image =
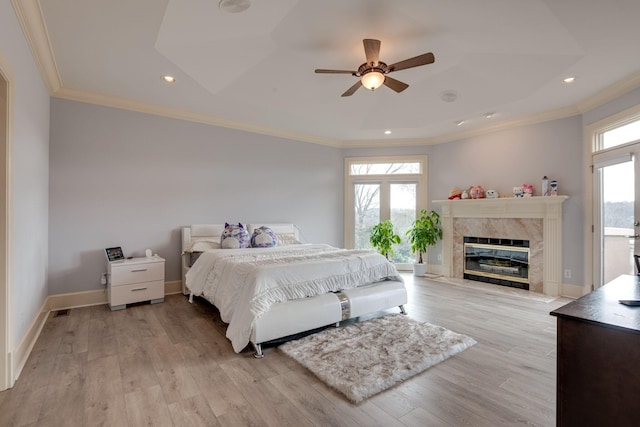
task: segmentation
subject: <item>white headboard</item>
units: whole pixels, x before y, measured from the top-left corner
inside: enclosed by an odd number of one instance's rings
[[[181,249],[182,257],[181,263],[182,267],[182,290],[184,295],[188,294],[185,281],[185,276],[190,267],[190,252],[194,242],[219,242],[226,224],[193,224],[182,228],[182,245]],[[295,224],[287,223],[254,223],[246,225],[247,230],[251,235],[255,229],[264,226],[271,228],[276,235],[292,237],[296,242],[300,240],[299,231]]]

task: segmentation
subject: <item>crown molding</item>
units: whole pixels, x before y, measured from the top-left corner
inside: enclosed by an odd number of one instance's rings
[[[61,88],[51,96],[57,98],[64,99],[145,113],[170,118],[233,129],[238,130],[283,138],[297,141],[329,146],[337,148],[343,148],[340,141],[266,127],[258,126],[250,123],[228,120],[215,115],[202,113],[120,97],[99,93],[67,88]]]
[[[585,113],[614,100],[619,97],[640,87],[640,71],[630,75],[626,78],[615,83],[600,91],[594,95],[578,103],[577,107],[580,113]]]
[[[374,148],[394,146],[415,146],[434,145],[466,139],[472,138],[501,131],[545,122],[579,115],[580,111],[574,106],[570,106],[533,115],[522,117],[492,125],[455,133],[450,133],[438,136],[427,138],[384,140],[344,141],[343,148]]]
[[[213,115],[103,94],[64,87],[55,60],[39,0],[11,0],[19,22],[50,96],[65,99],[123,109],[177,119],[233,129],[337,148],[374,148],[433,145],[465,139],[514,128],[568,117],[585,113],[640,87],[640,71],[600,91],[595,95],[573,105],[551,111],[520,118],[497,124],[460,132],[447,133],[439,136],[409,139],[341,140],[288,131],[266,127],[244,122],[229,120]]]
[[[62,81],[55,60],[52,47],[40,5],[39,0],[11,0],[13,6],[24,35],[30,47],[34,59],[50,95],[59,90],[62,86]]]

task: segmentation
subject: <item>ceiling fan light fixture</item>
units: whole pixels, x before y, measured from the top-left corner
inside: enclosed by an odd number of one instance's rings
[[[364,87],[373,91],[378,88],[383,84],[385,80],[385,76],[382,72],[373,70],[364,74],[361,79],[361,82]]]

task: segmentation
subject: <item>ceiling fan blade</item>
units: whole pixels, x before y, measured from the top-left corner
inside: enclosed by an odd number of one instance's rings
[[[342,70],[321,69],[320,69],[316,69],[315,72],[316,73],[322,73],[341,74],[356,74],[356,71]]]
[[[350,96],[354,93],[362,86],[362,84],[359,80],[357,83],[352,86],[345,92],[340,96],[344,97]]]
[[[380,40],[372,39],[364,39],[363,41],[366,58],[368,64],[377,65],[379,58],[380,46],[381,44]]]
[[[424,54],[415,57],[398,62],[387,67],[388,72],[392,72],[410,68],[430,64],[436,60],[432,52]]]
[[[388,76],[385,76],[384,85],[399,93],[409,87],[409,85],[398,80],[392,78]]]

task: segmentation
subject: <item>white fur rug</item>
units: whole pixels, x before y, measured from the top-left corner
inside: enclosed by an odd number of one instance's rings
[[[449,357],[462,351],[475,344],[475,340],[467,336],[453,332],[442,327],[414,320],[402,314],[393,314],[378,318],[337,328],[330,328],[318,333],[280,345],[279,349],[307,368],[323,381],[346,396],[352,402],[357,403],[425,370]]]

